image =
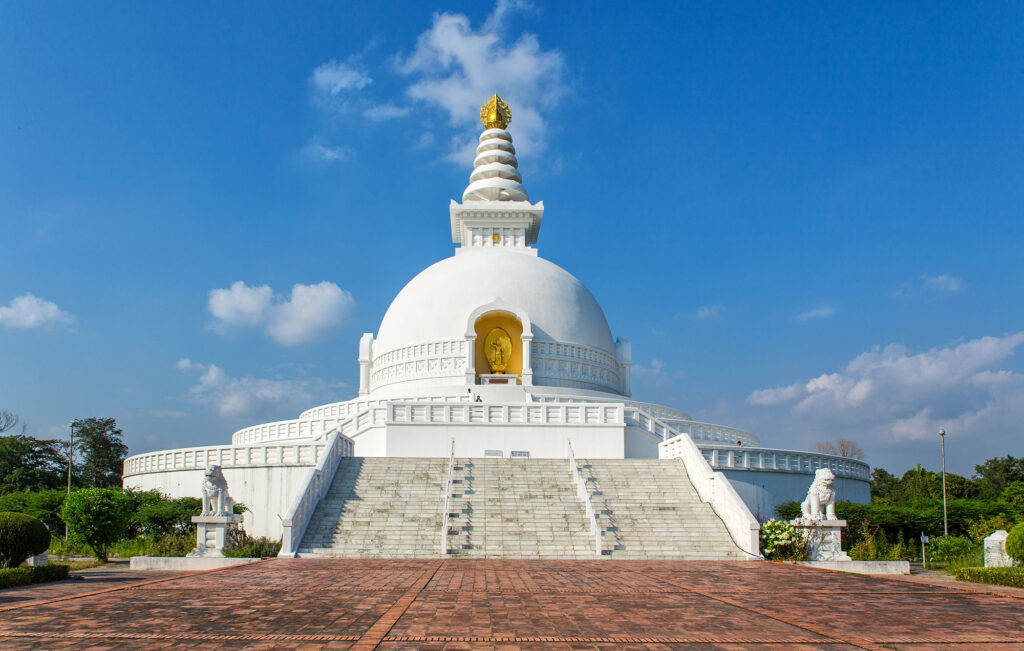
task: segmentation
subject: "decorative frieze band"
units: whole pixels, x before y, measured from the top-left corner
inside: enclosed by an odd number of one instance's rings
[[[388,351],[374,358],[371,375],[371,387],[376,387],[393,382],[413,379],[460,375],[465,372],[467,360],[467,340],[448,340],[418,344]]]

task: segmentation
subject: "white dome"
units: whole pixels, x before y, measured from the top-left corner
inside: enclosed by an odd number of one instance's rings
[[[393,301],[382,320],[374,346],[374,355],[416,344],[465,338],[473,310],[497,302],[521,309],[529,319],[535,340],[577,344],[599,349],[615,356],[616,349],[604,314],[594,297],[580,281],[562,268],[529,252],[520,252],[499,248],[465,248],[456,255],[433,264],[410,281]]]

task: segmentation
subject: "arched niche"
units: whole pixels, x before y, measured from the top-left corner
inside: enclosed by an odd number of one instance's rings
[[[524,348],[522,337],[524,328],[520,319],[512,312],[501,310],[492,310],[477,317],[474,323],[475,342],[474,361],[477,376],[494,373],[489,366],[486,344],[487,337],[492,330],[499,328],[507,334],[511,342],[511,353],[503,374],[513,377],[522,377]]]

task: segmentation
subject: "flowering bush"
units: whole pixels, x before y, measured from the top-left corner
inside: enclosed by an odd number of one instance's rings
[[[808,543],[800,532],[791,524],[785,521],[771,519],[761,525],[760,532],[760,549],[765,558],[771,560],[806,560],[808,552]]]

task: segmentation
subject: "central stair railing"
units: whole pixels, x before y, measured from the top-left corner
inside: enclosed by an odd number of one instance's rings
[[[452,489],[454,466],[454,455],[455,441],[453,437],[451,441],[451,445],[447,475],[441,532],[440,551],[442,556],[447,556],[448,552],[448,546],[447,542],[448,534],[449,517],[450,501]]]
[[[569,463],[569,467],[577,487],[577,496],[583,502],[590,526],[591,533],[594,537],[594,543],[595,555],[602,556],[601,531],[597,519],[591,496],[577,464],[572,445],[570,439],[568,443]]]

